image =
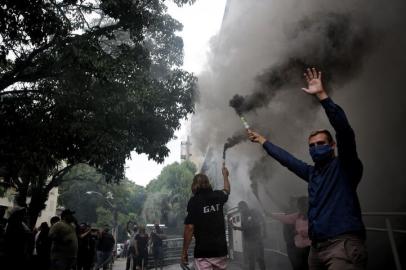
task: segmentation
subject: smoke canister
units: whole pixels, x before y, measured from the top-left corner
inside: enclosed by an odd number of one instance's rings
[[[249,125],[243,116],[240,116],[240,118],[245,128],[248,129],[251,127]]]

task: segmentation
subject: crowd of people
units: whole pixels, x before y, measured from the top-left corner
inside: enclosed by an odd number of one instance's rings
[[[166,234],[164,234],[163,230],[158,223],[154,223],[154,228],[150,235],[146,232],[145,226],[135,224],[131,227],[128,222],[127,227],[128,234],[130,235],[130,239],[126,242],[124,248],[124,252],[127,256],[126,265],[126,270],[136,270],[137,268],[142,270],[147,269],[148,261],[149,247],[152,247],[152,252],[154,263],[155,270],[159,268],[162,270],[164,265],[164,259],[163,240],[167,238]]]
[[[49,222],[42,222],[38,228],[31,230],[27,224],[27,213],[25,207],[15,207],[10,211],[8,219],[4,218],[5,214],[5,208],[0,208],[0,259],[1,269],[9,270],[14,269],[69,270],[80,270],[111,269],[115,254],[116,241],[111,232],[111,228],[107,224],[101,228],[93,228],[87,223],[79,223],[74,216],[74,212],[69,209],[63,210],[60,216],[53,216]],[[155,269],[163,269],[164,261],[163,240],[167,238],[159,224],[155,224],[152,232],[148,235],[143,225],[134,225],[129,232],[129,239],[124,246],[123,256],[127,256],[126,270],[147,269],[149,248],[151,247],[154,260]]]
[[[4,207],[0,214],[2,217],[0,232],[0,257],[2,268],[7,270],[16,269],[68,270],[75,269],[80,270],[101,269],[99,268],[107,269],[108,263],[112,262],[115,240],[108,225],[101,229],[91,228],[88,224],[84,223],[79,224],[74,216],[74,212],[69,209],[63,210],[60,216],[55,216],[50,219],[50,225],[46,222],[41,223],[39,227],[31,230],[27,224],[27,215],[26,208],[17,206],[12,209],[7,220],[4,217]]]

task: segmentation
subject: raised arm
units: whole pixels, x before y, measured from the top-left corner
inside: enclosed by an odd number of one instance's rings
[[[226,169],[224,162],[222,168],[222,172],[224,183],[224,188],[223,188],[229,195],[231,190],[229,179],[229,172],[227,168]]]
[[[347,164],[352,166],[356,166],[356,171],[362,170],[362,165],[359,160],[356,148],[355,135],[343,110],[341,107],[334,103],[325,90],[322,83],[322,73],[314,68],[308,69],[304,75],[308,85],[308,88],[301,88],[307,93],[316,96],[319,100],[325,111],[330,123],[336,131],[336,135],[338,155],[344,164]]]
[[[248,136],[251,141],[261,144],[268,154],[278,161],[282,165],[286,167],[291,171],[304,180],[307,181],[309,180],[309,175],[311,166],[300,160],[296,158],[292,155],[286,151],[267,140],[263,136],[258,133],[248,129]]]

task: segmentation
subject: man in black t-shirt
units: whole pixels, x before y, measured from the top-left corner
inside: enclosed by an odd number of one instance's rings
[[[188,255],[187,251],[193,236],[195,237],[194,262],[195,269],[199,270],[226,269],[227,263],[227,245],[225,233],[225,226],[223,210],[223,205],[227,202],[230,191],[230,185],[228,177],[229,173],[223,163],[222,171],[224,183],[224,190],[213,190],[207,176],[203,174],[198,174],[194,177],[191,189],[194,194],[188,203],[187,210],[188,214],[185,220],[183,250],[181,261],[182,264],[188,264]]]

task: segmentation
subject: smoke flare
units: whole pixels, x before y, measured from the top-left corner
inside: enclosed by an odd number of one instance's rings
[[[238,144],[243,141],[247,140],[247,135],[243,133],[237,133],[230,137],[229,137],[224,145],[223,152],[223,160],[227,159],[226,158],[226,151],[230,148]]]

